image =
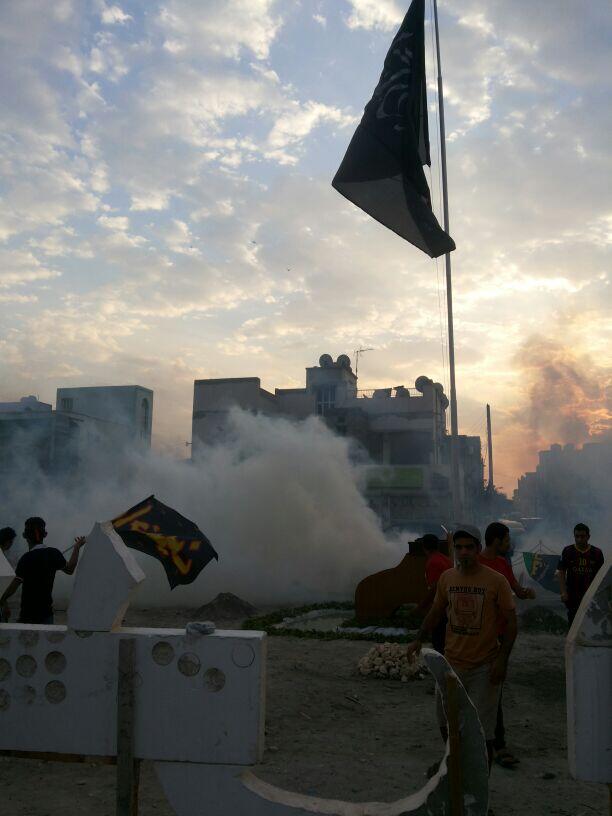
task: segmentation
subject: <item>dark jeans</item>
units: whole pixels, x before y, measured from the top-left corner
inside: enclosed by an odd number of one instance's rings
[[[432,631],[431,636],[431,643],[434,650],[441,654],[444,654],[446,629],[447,625],[447,617],[445,613],[442,619]]]
[[[494,750],[498,751],[506,748],[505,737],[505,729],[502,705],[503,695],[503,685],[500,695],[498,707],[495,732],[495,736],[493,744]]]

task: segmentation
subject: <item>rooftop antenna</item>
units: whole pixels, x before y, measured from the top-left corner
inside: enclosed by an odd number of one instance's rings
[[[357,377],[358,373],[359,357],[362,354],[376,349],[369,347],[367,348],[360,348],[354,351],[355,359],[355,376]]]

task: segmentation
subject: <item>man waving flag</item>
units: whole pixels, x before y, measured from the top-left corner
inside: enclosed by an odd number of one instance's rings
[[[430,165],[425,66],[424,0],[413,1],[386,57],[381,77],[331,185],[348,199],[381,223],[432,257],[437,257],[455,249],[455,241],[440,227],[432,210],[430,194],[423,168],[424,163]]]
[[[113,520],[112,525],[127,546],[157,558],[164,567],[171,589],[178,585],[191,583],[212,558],[218,559],[218,555],[207,538],[199,529],[196,524],[161,502],[152,495]]]

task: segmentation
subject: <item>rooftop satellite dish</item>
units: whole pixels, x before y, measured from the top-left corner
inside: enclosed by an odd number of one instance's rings
[[[426,375],[421,375],[416,379],[415,384],[416,389],[422,393],[426,385],[433,383]]]
[[[321,368],[328,368],[333,366],[333,357],[329,354],[322,354],[319,359],[319,364]]]

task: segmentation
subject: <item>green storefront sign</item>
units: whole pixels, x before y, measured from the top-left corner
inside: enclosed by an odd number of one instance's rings
[[[423,472],[420,467],[408,466],[377,466],[368,469],[367,480],[367,490],[384,489],[423,489]]]

